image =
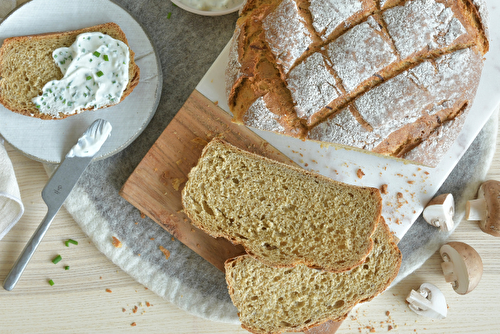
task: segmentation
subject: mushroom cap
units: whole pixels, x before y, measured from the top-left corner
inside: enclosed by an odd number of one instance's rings
[[[478,192],[478,198],[485,198],[487,208],[486,219],[480,222],[480,226],[483,231],[496,237],[500,237],[500,181],[492,180],[488,180],[481,185]]]
[[[463,295],[468,293],[476,287],[482,276],[483,270],[483,266],[481,258],[475,249],[468,245],[462,242],[451,242],[441,246],[440,251],[441,256],[446,262],[446,258],[453,263],[453,271],[456,276],[456,280],[453,287],[456,292]]]

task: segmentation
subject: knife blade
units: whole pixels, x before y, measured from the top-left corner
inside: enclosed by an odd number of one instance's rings
[[[102,119],[98,119],[91,124],[78,141],[66,155],[63,161],[55,171],[42,191],[42,197],[48,208],[47,213],[37,229],[28,242],[4,281],[3,286],[5,290],[10,291],[14,288],[49,227],[55,216],[87,167],[91,162],[111,133],[112,128],[110,123]]]

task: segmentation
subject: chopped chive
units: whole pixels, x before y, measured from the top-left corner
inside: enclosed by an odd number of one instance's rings
[[[40,105],[36,105],[36,108],[39,109],[40,107]]]
[[[92,76],[88,76],[87,75],[86,80],[91,80],[92,78]]]
[[[103,59],[106,61],[109,61],[108,55],[103,55]]]
[[[78,245],[78,241],[76,241],[72,239],[68,239],[68,242],[75,245]]]
[[[61,255],[59,255],[55,257],[52,261],[55,265],[56,264],[62,260],[62,259]]]
[[[52,281],[54,280],[49,280],[48,282],[52,287],[55,283]]]
[[[87,85],[86,87],[90,92],[91,90]]]
[[[52,93],[52,90],[50,89],[48,89],[49,93]]]
[[[65,60],[64,60],[59,63],[63,65],[64,63],[65,65]]]
[[[100,36],[98,37],[101,39],[104,37]]]
[[[57,58],[57,55],[54,55],[53,58]]]
[[[172,14],[171,12],[168,12],[167,17],[167,19],[170,19]]]
[[[62,103],[65,104],[66,102],[65,98]]]
[[[116,80],[114,80],[113,79],[112,84],[115,84],[116,82]]]
[[[69,266],[64,266],[66,267],[63,269],[68,270],[71,268]]]
[[[89,62],[92,62],[94,60],[90,59],[89,58]]]
[[[84,97],[87,97],[87,94],[85,93],[83,93]]]
[[[59,96],[59,99],[62,100],[63,100],[62,96]]]
[[[93,53],[94,56],[99,57],[100,55],[100,53],[96,51]]]
[[[95,74],[99,77],[100,77],[104,75],[105,74],[101,71],[99,71]]]

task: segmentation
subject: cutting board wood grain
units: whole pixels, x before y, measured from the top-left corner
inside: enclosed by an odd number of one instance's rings
[[[182,210],[181,193],[188,174],[192,167],[196,165],[204,147],[213,137],[219,137],[240,148],[288,164],[295,165],[294,162],[247,128],[231,122],[231,116],[196,90],[190,96],[171,122],[127,180],[120,192],[121,196],[191,249],[222,271],[224,270],[224,262],[228,259],[245,253],[243,246],[236,246],[222,238],[213,238],[193,226]],[[334,333],[340,324],[330,322],[306,332],[312,334],[327,334]]]

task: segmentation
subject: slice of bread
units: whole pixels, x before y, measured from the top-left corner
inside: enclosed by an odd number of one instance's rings
[[[40,113],[31,99],[40,95],[45,84],[52,80],[58,80],[62,78],[63,74],[52,58],[52,52],[58,48],[71,46],[79,34],[90,32],[100,32],[128,44],[125,34],[116,23],[107,23],[73,31],[14,37],[5,39],[0,49],[0,102],[9,110],[25,115],[45,119],[52,119],[52,116]],[[129,81],[120,101],[129,95],[139,82],[140,71],[134,60],[134,53],[130,48]],[[60,114],[60,118],[71,116]]]
[[[401,254],[393,239],[385,222],[381,220],[373,237],[375,244],[373,250],[363,264],[348,272],[340,273],[332,273],[315,270],[302,265],[297,266],[291,269],[283,268],[278,269],[267,266],[247,255],[227,260],[225,264],[227,284],[232,301],[237,308],[242,327],[254,333],[279,333],[293,331],[304,331],[329,320],[342,321],[357,303],[370,300],[387,288],[397,275],[401,262]]]
[[[196,226],[214,237],[224,237],[236,244],[242,244],[248,253],[268,265],[276,267],[291,267],[298,264],[334,272],[349,270],[362,263],[373,247],[372,235],[380,218],[382,200],[378,189],[348,185],[304,170],[277,162],[239,149],[219,139],[214,139],[205,147],[197,165],[190,172],[182,196],[184,211]]]

